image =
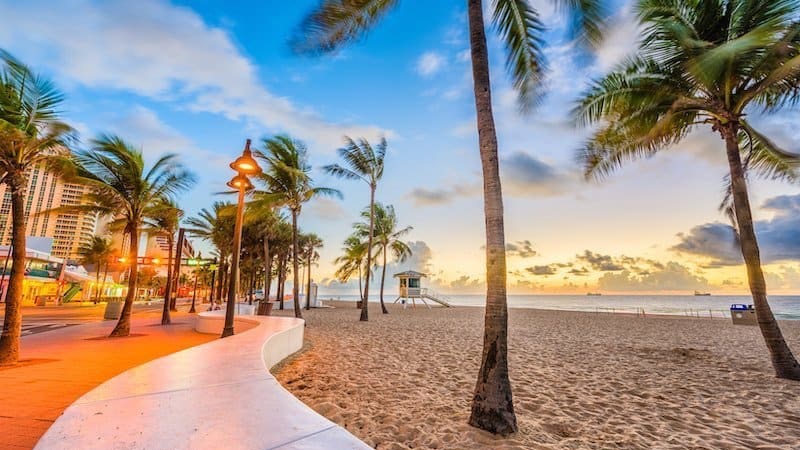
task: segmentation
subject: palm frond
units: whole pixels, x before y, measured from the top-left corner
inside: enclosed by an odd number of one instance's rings
[[[524,111],[529,110],[537,101],[540,97],[540,86],[544,71],[543,38],[544,28],[535,9],[533,9],[527,0],[493,0],[492,7],[493,14],[492,21],[506,48],[506,68],[512,79],[514,87],[518,94],[520,108]]]
[[[306,16],[289,43],[295,52],[308,54],[332,52],[344,45],[357,40],[362,36],[390,10],[398,4],[400,0],[322,0],[319,6]]]

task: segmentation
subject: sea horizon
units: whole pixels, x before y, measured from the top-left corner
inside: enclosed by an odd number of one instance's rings
[[[698,317],[730,317],[729,309],[732,304],[752,304],[752,297],[748,295],[715,295],[705,296],[658,294],[633,294],[617,295],[605,294],[598,296],[571,294],[508,294],[508,308],[539,309],[590,312],[639,313]],[[800,320],[800,295],[769,295],[769,303],[776,318],[784,320]],[[443,299],[454,306],[464,306],[479,307],[484,306],[485,294],[444,294]],[[358,294],[341,295],[322,292],[318,295],[320,299],[327,300],[358,301]],[[396,295],[384,295],[384,302],[395,303]],[[379,302],[378,295],[370,294],[370,303]],[[417,299],[416,303],[424,308],[424,304]],[[436,304],[427,300],[432,305]]]

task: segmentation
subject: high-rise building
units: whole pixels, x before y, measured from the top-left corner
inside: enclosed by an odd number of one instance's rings
[[[53,239],[52,255],[60,258],[77,259],[79,248],[90,241],[95,231],[97,220],[96,214],[82,213],[67,213],[45,212],[57,208],[79,204],[87,188],[81,185],[65,182],[42,165],[33,168],[29,174],[25,200],[26,236],[48,237]],[[11,195],[4,183],[0,188],[0,245],[9,245],[11,241]]]

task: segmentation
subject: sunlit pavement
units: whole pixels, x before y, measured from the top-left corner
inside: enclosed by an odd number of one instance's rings
[[[0,450],[30,449],[64,409],[82,395],[108,379],[128,369],[161,356],[215,339],[215,335],[203,335],[193,331],[193,315],[186,313],[188,306],[182,301],[179,305],[180,312],[172,312],[173,326],[160,326],[161,303],[137,306],[133,313],[132,337],[105,339],[117,321],[102,320],[103,306],[38,307],[25,308],[26,325],[38,323],[63,324],[80,324],[72,326],[51,327],[49,331],[22,337],[21,365],[0,369],[0,427],[3,431],[0,441]]]

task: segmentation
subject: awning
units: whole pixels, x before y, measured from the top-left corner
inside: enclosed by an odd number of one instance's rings
[[[64,279],[68,281],[75,282],[92,281],[96,278],[89,275],[75,272],[65,271],[64,274]]]

